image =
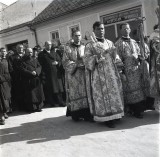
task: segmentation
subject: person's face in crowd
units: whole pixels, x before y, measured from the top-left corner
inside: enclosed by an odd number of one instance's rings
[[[59,48],[60,51],[64,52],[64,46],[62,44]]]
[[[123,25],[121,31],[122,36],[127,37],[130,35],[131,30],[129,25]]]
[[[81,40],[81,34],[78,30],[76,33],[75,31],[73,38],[75,43],[79,43]]]
[[[8,53],[8,55],[13,55],[15,53],[11,50],[9,50]]]
[[[24,54],[24,49],[23,45],[19,45],[17,48],[18,55],[19,54]]]
[[[150,40],[149,42],[149,37],[147,36],[145,37],[144,38],[144,42],[148,44],[149,44]]]
[[[39,51],[35,50],[34,49],[32,57],[37,57],[38,56],[38,52]]]
[[[105,31],[104,30],[104,25],[102,23],[99,27],[95,27],[94,32],[96,37],[101,39],[104,38]]]
[[[53,49],[54,48],[58,47],[58,42],[57,41],[53,41],[52,44]]]
[[[1,52],[1,57],[4,58],[6,57],[7,53],[6,49],[2,49]]]
[[[37,56],[41,51],[42,51],[40,47],[37,47],[33,52],[33,54],[35,50],[37,52],[35,52]]]
[[[38,48],[37,51],[37,53],[41,52],[41,48]]]
[[[31,48],[27,48],[29,49],[26,49],[25,55],[30,57],[33,56],[33,50]]]
[[[49,41],[48,40],[45,44],[45,49],[48,51],[50,51],[52,46],[52,43]]]

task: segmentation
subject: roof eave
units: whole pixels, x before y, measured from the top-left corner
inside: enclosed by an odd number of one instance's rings
[[[41,23],[49,21],[62,16],[68,14],[72,13],[76,11],[80,11],[81,9],[85,9],[90,7],[93,6],[98,5],[96,4],[101,4],[107,1],[105,0],[101,0],[101,1],[94,3],[91,4],[86,6],[81,7],[77,9],[74,9],[70,11],[65,12],[56,16],[56,15],[52,17],[46,19],[36,22],[35,23],[33,19],[32,25],[36,25]],[[112,0],[108,0],[107,2],[114,1]]]
[[[33,21],[28,21],[30,22],[23,23],[9,28],[1,30],[0,33],[1,34],[5,33],[18,29],[26,26],[30,27],[31,26],[31,22]]]

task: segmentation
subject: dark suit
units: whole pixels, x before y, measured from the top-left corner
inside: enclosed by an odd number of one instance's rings
[[[25,56],[23,57],[22,58],[21,70],[22,74],[22,80],[24,87],[24,97],[25,97],[24,101],[25,105],[25,109],[28,111],[32,111],[39,110],[43,107],[43,102],[44,98],[42,86],[41,81],[39,76],[40,76],[41,71],[41,67],[37,59],[36,58],[32,58],[27,56]],[[36,74],[35,76],[31,73],[34,71],[36,72]]]
[[[59,106],[63,105],[62,94],[64,91],[64,87],[61,75],[61,69],[63,68],[62,65],[60,57],[55,53],[49,53],[44,49],[43,51],[39,53],[38,58],[39,61],[42,67],[42,80],[44,89],[45,99],[46,103],[51,105],[54,106],[57,104],[61,105]],[[54,65],[54,61],[57,61],[58,63],[58,65]]]
[[[9,111],[9,105],[11,96],[10,91],[10,77],[8,69],[8,64],[6,59],[2,59],[1,61],[0,59],[0,114],[5,113]]]
[[[24,91],[23,87],[22,78],[20,70],[21,60],[22,57],[18,54],[16,54],[18,53],[14,54],[10,56],[9,55],[8,62],[9,71],[11,78],[11,102],[14,110],[21,109],[23,109],[24,101],[23,102],[24,98],[23,95]]]

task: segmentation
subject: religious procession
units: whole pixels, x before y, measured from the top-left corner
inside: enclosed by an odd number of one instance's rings
[[[43,0],[0,0],[0,156],[3,157],[71,157],[159,157],[160,153],[159,141],[160,137],[159,131],[160,109],[160,23],[160,0]]]
[[[79,121],[100,122],[104,123],[107,127],[112,128],[116,127],[114,122],[120,120],[127,114],[139,119],[145,118],[142,114],[147,110],[154,110],[159,113],[160,107],[160,48],[159,23],[155,23],[152,33],[148,36],[144,36],[144,27],[143,23],[146,17],[139,17],[135,20],[138,24],[136,30],[132,31],[132,23],[126,22],[119,24],[120,35],[113,41],[106,38],[107,31],[105,29],[105,23],[99,20],[93,22],[91,27],[92,31],[87,37],[84,43],[82,39],[82,33],[80,29],[73,29],[72,33],[72,37],[66,44],[62,44],[60,40],[45,40],[43,47],[37,44],[33,47],[19,43],[15,45],[15,49],[8,49],[5,47],[0,47],[0,125],[4,125],[7,118],[15,111],[24,111],[29,113],[36,112],[43,112],[43,107],[66,107],[66,116],[71,117],[73,121],[77,122]],[[158,20],[159,18],[159,6],[155,11]],[[130,35],[132,33],[132,38]]]

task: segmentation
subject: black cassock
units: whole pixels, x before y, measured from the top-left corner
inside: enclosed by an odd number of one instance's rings
[[[23,107],[24,101],[24,97],[23,92],[24,94],[23,88],[22,77],[20,71],[20,66],[22,58],[19,54],[16,53],[14,54],[10,56],[9,55],[8,62],[9,71],[11,78],[11,102],[13,110],[21,109],[25,109]]]
[[[24,105],[26,110],[29,111],[33,111],[41,109],[43,106],[43,102],[44,98],[43,89],[40,77],[41,71],[41,66],[36,58],[33,58],[28,56],[24,56],[22,59],[21,70],[22,75],[22,79],[24,90],[24,101],[25,105]],[[36,76],[35,76],[31,73],[34,71],[36,72]]]
[[[64,71],[61,60],[60,56],[56,53],[49,53],[45,50],[39,53],[38,58],[38,59],[42,67],[42,78],[43,86],[45,97],[45,101],[46,103],[51,105],[52,106],[56,106],[57,104],[60,106],[64,106],[63,97],[62,99],[62,94],[64,91],[64,82],[62,76],[64,72]],[[54,65],[55,60],[56,61],[58,62],[58,65]]]
[[[0,114],[5,113],[9,111],[9,105],[11,96],[10,91],[10,75],[8,69],[8,63],[6,59],[2,59],[1,61],[0,59]]]

